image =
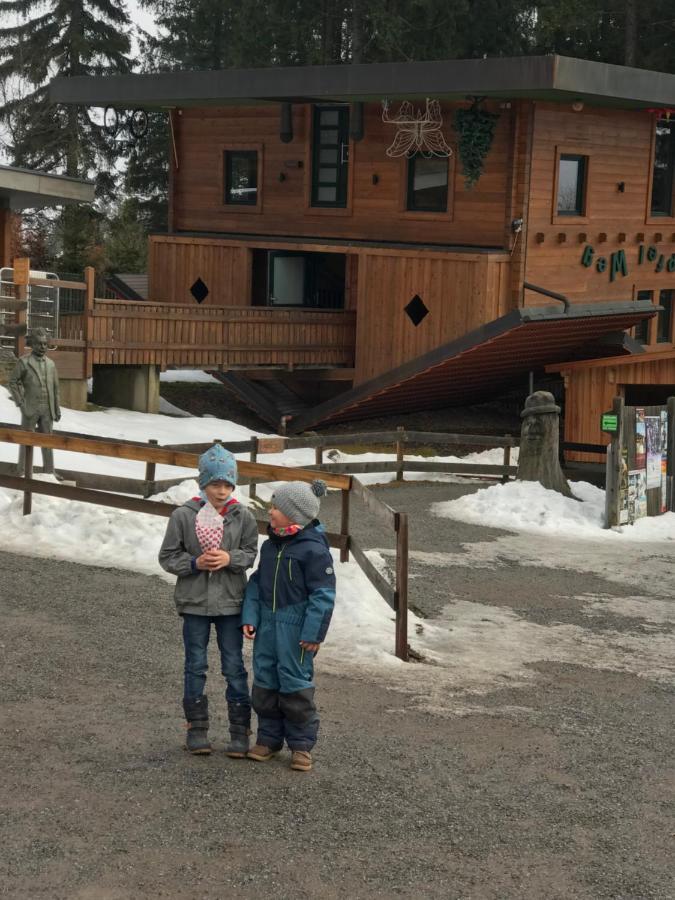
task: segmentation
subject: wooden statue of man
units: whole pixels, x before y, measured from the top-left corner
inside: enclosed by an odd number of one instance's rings
[[[43,433],[52,433],[53,423],[59,421],[61,417],[58,374],[54,362],[46,356],[48,345],[48,338],[45,329],[37,328],[32,331],[31,338],[32,352],[18,360],[8,384],[8,388],[12,398],[21,411],[21,425]],[[43,471],[55,475],[52,449],[42,448]],[[25,446],[20,446],[17,474],[23,475],[25,468]]]
[[[568,497],[573,496],[568,483],[561,469],[559,458],[559,420],[560,408],[556,405],[554,397],[549,391],[537,391],[527,397],[521,416],[523,420],[519,453],[517,480],[537,481],[546,488],[556,491]]]

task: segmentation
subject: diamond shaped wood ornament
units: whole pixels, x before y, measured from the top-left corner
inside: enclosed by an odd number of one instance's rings
[[[209,292],[208,288],[201,278],[198,278],[193,284],[190,289],[190,292],[197,303],[201,304],[206,298]]]
[[[405,307],[404,310],[412,322],[417,327],[427,315],[429,311],[419,295],[415,295]]]

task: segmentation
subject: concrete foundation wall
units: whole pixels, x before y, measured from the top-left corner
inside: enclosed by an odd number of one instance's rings
[[[61,406],[70,408],[76,410],[85,410],[87,405],[87,383],[86,379],[65,379],[61,378],[59,381],[59,386]]]
[[[13,353],[5,352],[0,352],[0,385],[6,386],[10,378],[17,360]]]
[[[95,366],[93,368],[93,388],[92,399],[94,403],[102,406],[123,408],[146,413],[157,413],[159,409],[159,368],[155,366]]]

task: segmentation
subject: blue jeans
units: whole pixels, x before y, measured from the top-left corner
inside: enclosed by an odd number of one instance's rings
[[[208,669],[207,652],[212,623],[215,628],[221,663],[221,671],[227,681],[226,698],[228,702],[250,707],[250,697],[246,672],[242,654],[243,638],[240,615],[214,616],[183,614],[183,638],[185,650],[184,687],[184,699],[189,700],[203,696],[206,680],[206,673]]]

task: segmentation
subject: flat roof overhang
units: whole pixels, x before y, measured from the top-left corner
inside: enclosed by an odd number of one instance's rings
[[[0,165],[0,205],[15,210],[94,202],[95,183],[66,176],[48,174],[38,171]]]
[[[287,425],[290,432],[299,432],[315,426],[363,418],[481,402],[502,394],[529,373],[555,361],[607,356],[606,336],[611,333],[624,331],[643,319],[655,315],[659,308],[645,301],[572,305],[566,314],[557,307],[523,307],[401,366],[356,387],[291,419]],[[629,344],[619,352],[631,352]]]
[[[563,102],[578,100],[597,105],[614,105],[624,108],[675,106],[675,75],[555,55],[543,56],[350,65],[279,67],[106,76],[57,77],[50,83],[50,98],[53,102],[101,107],[112,106],[126,108],[171,108],[325,101],[344,102],[434,98],[461,101],[473,96],[501,99],[527,98]]]

